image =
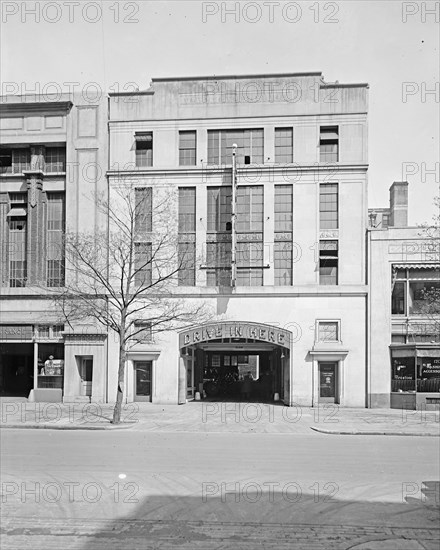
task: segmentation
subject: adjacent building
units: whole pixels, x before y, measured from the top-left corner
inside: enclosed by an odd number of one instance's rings
[[[67,326],[54,308],[51,296],[65,286],[66,281],[63,234],[69,232],[106,230],[106,217],[95,207],[95,193],[106,193],[107,142],[106,131],[107,103],[91,102],[80,94],[66,95],[55,98],[42,95],[0,97],[0,240],[1,244],[0,311],[0,374],[2,394],[27,397],[44,401],[66,401],[78,399],[104,401],[108,399],[106,384],[107,354],[106,335],[86,321]],[[92,363],[95,375],[92,382]]]
[[[417,408],[438,408],[440,400],[440,241],[437,228],[408,227],[408,182],[394,182],[390,189],[390,207],[386,209],[371,209],[368,232],[369,300],[369,395],[368,407]]]

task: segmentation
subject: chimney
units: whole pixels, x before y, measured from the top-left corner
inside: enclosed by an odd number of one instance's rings
[[[390,188],[390,213],[389,226],[394,227],[408,227],[408,182],[404,181],[405,182],[393,182]]]

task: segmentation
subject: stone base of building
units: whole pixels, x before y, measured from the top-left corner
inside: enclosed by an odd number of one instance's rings
[[[371,393],[370,395],[369,393],[368,403],[368,407],[371,408],[390,408],[390,394],[388,393]]]
[[[28,399],[29,402],[50,403],[63,403],[62,390],[58,388],[46,388],[44,389],[33,389],[30,393]]]
[[[391,408],[413,410],[422,410],[433,411],[440,410],[440,393],[391,393]]]

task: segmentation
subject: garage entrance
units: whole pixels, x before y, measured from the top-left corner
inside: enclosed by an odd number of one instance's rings
[[[251,323],[228,322],[215,325],[206,325],[180,334],[181,352],[181,372],[179,380],[179,402],[188,399],[204,399],[214,401],[288,402],[290,393],[290,332],[273,326]]]

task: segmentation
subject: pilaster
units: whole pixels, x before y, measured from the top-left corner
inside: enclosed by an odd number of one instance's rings
[[[44,209],[45,199],[43,191],[43,173],[39,170],[30,170],[24,172],[26,179],[28,191],[27,236],[27,262],[28,286],[43,284],[44,279],[45,247],[44,214]],[[34,162],[38,163],[42,160],[36,157]]]

